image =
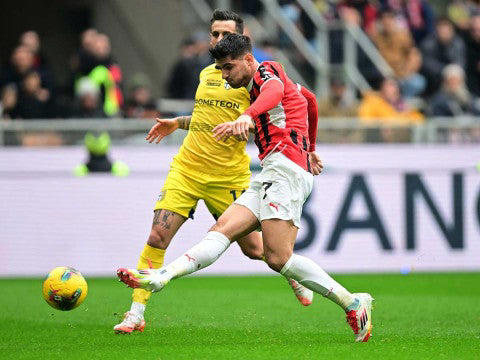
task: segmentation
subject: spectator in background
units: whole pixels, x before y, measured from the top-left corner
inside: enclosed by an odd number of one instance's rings
[[[93,70],[88,75],[91,79],[103,88],[102,94],[103,96],[103,110],[107,116],[115,116],[123,105],[123,94],[121,89],[123,77],[123,75],[120,67],[114,60],[111,53],[111,45],[109,37],[104,34],[97,34],[93,48],[94,56],[97,61],[97,64]]]
[[[434,12],[427,0],[381,0],[384,9],[387,8],[393,10],[397,16],[399,21],[401,22],[406,29],[409,29],[415,42],[418,46],[426,37],[434,32],[434,23],[435,19]]]
[[[11,83],[15,83],[20,88],[26,74],[32,71],[37,71],[35,64],[35,58],[34,54],[30,49],[30,48],[24,45],[19,45],[12,52],[10,65],[7,68],[3,70],[0,76],[0,86],[2,86]],[[48,85],[52,85],[52,82],[47,73],[43,73],[42,82],[42,86],[52,92]]]
[[[330,91],[327,96],[319,101],[318,108],[318,113],[319,119],[325,118],[338,117],[344,118],[356,116],[358,105],[354,99],[348,95],[345,83],[341,78],[333,78],[330,83]]]
[[[97,64],[97,60],[95,58],[95,50],[97,37],[99,33],[95,28],[89,28],[82,32],[80,36],[81,44],[79,51],[79,71],[84,75],[88,74]]]
[[[74,105],[71,114],[71,118],[76,118],[80,119],[85,118],[106,118],[106,115],[103,110],[101,104],[101,97],[100,90],[99,86],[95,83],[88,77],[82,77],[78,82],[76,88],[76,97]]]
[[[147,85],[143,84],[137,84],[132,88],[131,93],[126,103],[125,116],[127,118],[154,118],[160,115],[158,111],[157,111],[155,103],[152,97],[151,90]]]
[[[430,94],[432,89],[436,89],[440,86],[442,73],[443,69],[446,65],[454,63],[459,65],[464,69],[466,62],[466,54],[464,41],[457,35],[451,22],[445,18],[439,18],[436,24],[435,33],[427,37],[421,44],[421,49],[423,56],[423,65],[422,70],[427,78]]]
[[[392,10],[383,10],[379,18],[381,28],[372,35],[372,39],[379,50],[380,53],[385,59],[392,69],[396,78],[400,84],[402,94],[406,97],[413,97],[421,94],[425,88],[426,84],[425,78],[417,72],[421,69],[422,57],[420,51],[416,48],[412,38],[408,30],[399,27],[394,14]]]
[[[97,30],[93,28],[90,28],[83,31],[80,35],[80,47],[77,53],[73,57],[71,61],[71,65],[73,73],[77,76],[84,76],[88,75],[93,68],[98,65],[98,61],[95,57],[95,53],[96,39],[99,34]]]
[[[345,83],[342,79],[336,77],[331,79],[330,84],[330,90],[327,96],[321,99],[318,104],[318,114],[319,120],[327,118],[337,118],[342,119],[356,117],[358,105],[356,99],[348,93]],[[354,130],[336,128],[332,129],[319,126],[317,133],[317,141],[324,143],[354,143],[361,142],[362,138],[361,132]]]
[[[467,60],[466,71],[468,75],[467,78],[467,84],[469,89],[475,96],[480,97],[480,15],[476,15],[471,18],[468,34],[467,32],[466,37],[466,44]]]
[[[430,103],[429,115],[434,116],[439,116],[450,117],[468,115],[480,115],[479,99],[472,96],[468,90],[465,83],[465,72],[458,64],[450,64],[445,67],[442,72],[443,82],[442,88],[434,95]]]
[[[401,96],[400,89],[396,80],[392,78],[384,78],[381,83],[379,92],[366,93],[359,106],[358,113],[362,125],[367,126],[380,126],[379,129],[374,128],[366,132],[364,140],[368,142],[372,141],[397,142],[410,141],[410,133],[409,129],[402,129],[401,127],[423,123],[423,115],[415,109],[410,108]]]
[[[18,96],[17,92],[17,88],[15,84],[8,84],[2,88],[0,94],[0,119],[14,119],[18,117],[17,110],[17,100]]]
[[[99,33],[94,29],[87,29],[81,35],[81,47],[77,55],[72,61],[72,67],[75,72],[73,89],[75,94],[78,81],[84,77],[88,77],[92,81],[101,88],[101,102],[104,112],[109,118],[117,115],[123,105],[123,100],[122,85],[123,75],[120,66],[115,62],[111,53],[111,46],[109,36]]]
[[[34,68],[38,70],[43,70],[47,65],[47,61],[45,56],[42,52],[40,38],[36,31],[31,30],[25,32],[21,34],[19,42],[20,45],[25,46],[30,49],[34,56]]]
[[[361,121],[364,125],[387,124],[407,125],[416,124],[423,122],[423,115],[415,109],[410,108],[401,96],[400,89],[396,80],[392,78],[386,78],[381,81],[379,92],[374,92],[366,93],[361,102],[358,109],[358,115]]]
[[[244,28],[244,35],[250,37],[252,42],[252,48],[253,54],[255,58],[260,63],[264,61],[269,61],[274,60],[274,54],[275,50],[274,43],[267,39],[262,39],[261,41],[257,42],[254,40],[248,27],[246,25]]]
[[[208,34],[204,32],[197,32],[196,35],[186,38],[182,43],[180,51],[180,58],[173,66],[170,78],[167,84],[167,93],[170,98],[181,99],[193,99],[199,83],[199,76],[202,69],[213,62],[210,57],[208,51]]]
[[[378,12],[377,5],[375,1],[367,0],[340,0],[337,6],[337,10],[341,19],[344,20],[347,24],[357,23],[356,16],[360,14],[360,26],[366,33],[370,35],[375,32],[375,23],[377,18]]]
[[[469,30],[470,18],[480,13],[480,5],[478,1],[462,0],[454,0],[450,2],[447,8],[447,15],[449,19],[455,26],[458,31],[462,32],[466,32]]]
[[[267,61],[271,61],[275,60],[275,47],[274,43],[267,39],[263,39],[259,43],[257,47],[253,42],[253,54],[255,58],[259,62]]]
[[[18,116],[23,119],[42,119],[50,117],[49,101],[50,99],[50,92],[41,86],[41,79],[39,73],[33,70],[24,75],[21,89],[19,93],[18,102]]]

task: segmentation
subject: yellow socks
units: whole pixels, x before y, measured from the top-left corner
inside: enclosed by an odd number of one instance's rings
[[[165,250],[152,247],[146,244],[141,254],[137,265],[137,269],[147,269],[151,268],[156,269],[161,268],[164,262]],[[146,304],[148,300],[152,293],[143,289],[138,288],[134,289],[132,298],[133,302],[141,303],[142,304]]]

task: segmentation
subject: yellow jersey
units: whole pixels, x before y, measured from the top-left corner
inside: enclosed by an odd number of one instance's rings
[[[220,123],[236,120],[250,105],[250,95],[244,87],[237,89],[231,88],[226,81],[222,79],[221,70],[216,69],[214,63],[201,71],[200,76],[200,82],[196,92],[194,109],[188,133],[178,153],[174,158],[171,167],[184,173],[195,180],[212,185],[226,186],[230,185],[238,187],[248,186],[251,174],[249,168],[250,158],[246,152],[246,142],[237,140],[232,137],[225,142],[217,142],[213,136],[212,129]]]

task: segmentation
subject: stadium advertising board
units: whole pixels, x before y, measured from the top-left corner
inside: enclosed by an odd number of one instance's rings
[[[473,146],[348,146],[319,147],[318,151],[324,160],[325,173],[315,178],[314,189],[304,208],[301,228],[296,245],[296,251],[313,259],[329,272],[392,272],[480,270],[480,175],[474,167],[480,159],[480,150]],[[167,173],[170,160],[177,148],[153,147],[117,147],[111,156],[130,165],[131,175],[125,178],[116,178],[109,175],[95,175],[80,179],[71,175],[73,167],[85,157],[82,148],[68,148],[44,150],[8,149],[0,151],[0,276],[19,275],[41,275],[56,266],[67,265],[77,268],[87,275],[113,275],[118,266],[134,266],[151,226],[152,208]],[[194,216],[178,233],[167,253],[168,262],[199,241],[213,223],[213,219],[201,203]],[[220,260],[201,273],[223,274],[272,273],[264,263],[247,259],[240,252],[237,246],[232,246]],[[254,163],[256,149],[248,148]]]

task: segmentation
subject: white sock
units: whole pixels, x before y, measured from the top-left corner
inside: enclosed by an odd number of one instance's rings
[[[131,308],[130,311],[139,317],[142,318],[144,317],[144,313],[146,306],[147,305],[137,302],[132,302]]]
[[[221,255],[230,245],[230,240],[222,233],[214,231],[210,231],[201,242],[197,244],[190,249],[183,255],[176,259],[172,262],[159,270],[171,279],[183,276],[195,272],[208,266],[217,260]]]
[[[293,278],[306,287],[328,298],[343,308],[344,310],[355,301],[355,297],[326,273],[324,270],[311,260],[305,257],[299,255],[293,254],[284,266],[280,272],[287,278]]]

